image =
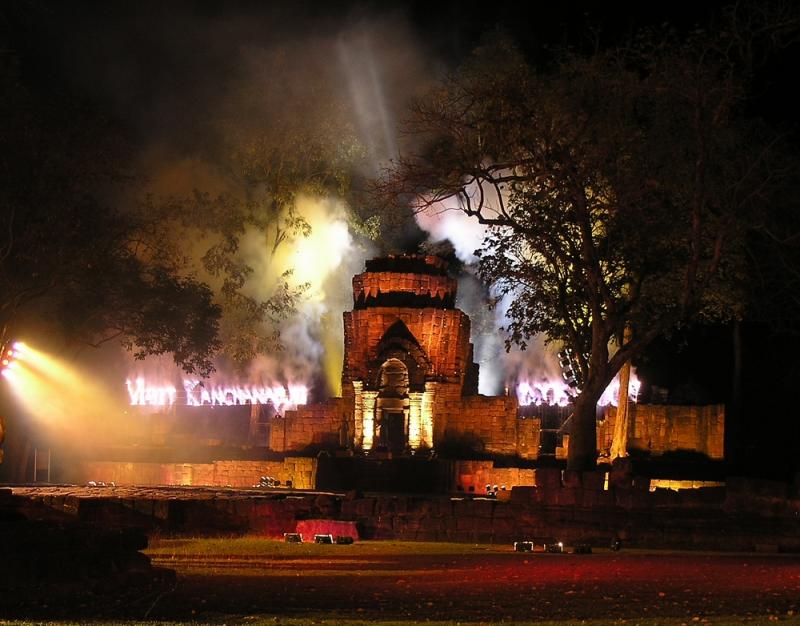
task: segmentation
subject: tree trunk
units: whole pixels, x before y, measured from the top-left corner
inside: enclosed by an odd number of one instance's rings
[[[732,327],[733,366],[731,386],[731,400],[725,426],[725,456],[729,462],[735,465],[743,458],[741,444],[734,443],[741,441],[740,432],[741,428],[742,398],[742,381],[743,355],[741,321],[734,319]]]
[[[584,392],[579,395],[576,401],[569,431],[569,439],[567,468],[571,470],[586,471],[596,467],[597,457],[596,424],[596,405],[600,395]]]
[[[616,415],[610,453],[610,460],[627,456],[629,391],[630,373],[631,365],[630,361],[626,361],[619,372],[619,391]],[[632,337],[632,330],[630,324],[626,324],[624,330],[622,345],[629,343]]]

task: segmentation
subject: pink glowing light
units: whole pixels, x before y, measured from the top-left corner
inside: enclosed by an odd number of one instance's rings
[[[193,379],[183,379],[182,384],[183,388],[180,392],[175,386],[168,384],[153,384],[142,378],[125,381],[132,406],[169,407],[179,403],[194,407],[205,406],[228,406],[257,404],[261,405],[272,404],[278,413],[282,414],[288,409],[293,409],[308,402],[308,388],[303,385],[291,384],[287,386],[277,385],[270,386],[227,384],[219,384]]]
[[[535,405],[566,406],[572,399],[571,390],[566,383],[558,380],[535,380],[533,381],[520,381],[517,386],[517,397],[521,406]]]
[[[177,394],[176,387],[169,385],[153,385],[147,382],[142,378],[138,378],[133,381],[127,380],[126,385],[129,395],[131,405],[138,406],[172,406],[175,402]]]
[[[520,406],[527,406],[532,405],[565,406],[571,402],[577,394],[575,390],[568,386],[566,382],[556,379],[543,379],[539,380],[525,380],[517,382],[516,393]],[[619,393],[619,381],[616,377],[606,389],[598,402],[598,406],[617,405]],[[635,374],[631,372],[629,388],[629,399],[636,403],[641,386],[641,382]]]

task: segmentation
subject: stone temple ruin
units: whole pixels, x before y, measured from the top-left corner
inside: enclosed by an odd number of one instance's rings
[[[568,439],[559,429],[569,412],[560,407],[520,407],[514,395],[489,397],[478,394],[478,367],[473,361],[469,316],[456,307],[457,282],[447,272],[446,262],[436,256],[402,255],[367,260],[365,271],[353,278],[353,310],[344,313],[344,354],[342,374],[342,396],[319,403],[302,405],[282,416],[268,413],[261,405],[185,408],[191,426],[181,431],[181,420],[172,414],[153,420],[154,441],[163,451],[159,462],[125,459],[81,461],[77,479],[113,481],[119,484],[172,484],[253,486],[264,474],[297,488],[362,486],[354,476],[406,470],[410,461],[420,464],[448,463],[433,482],[436,489],[467,489],[498,480],[509,487],[526,483],[531,467],[545,458],[565,458]],[[685,450],[714,460],[723,458],[724,410],[723,406],[691,407],[634,405],[629,426],[629,449],[654,456]],[[598,420],[598,451],[609,450],[615,409],[608,406]],[[181,457],[180,449],[187,449],[192,441],[208,453],[199,461]],[[326,483],[325,473],[331,471],[339,478]],[[238,451],[231,459],[231,446]]]

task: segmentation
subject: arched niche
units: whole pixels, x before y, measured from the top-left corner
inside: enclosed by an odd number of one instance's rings
[[[408,445],[409,387],[409,371],[404,361],[397,358],[390,357],[384,361],[379,370],[375,429],[374,448],[396,452],[400,452],[406,449]]]

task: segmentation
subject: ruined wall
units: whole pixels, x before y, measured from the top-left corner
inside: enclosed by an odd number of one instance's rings
[[[454,466],[454,490],[477,494],[484,493],[487,485],[503,487],[507,490],[517,486],[535,486],[535,470],[520,468],[496,468],[493,461],[474,460],[472,461],[455,461]]]
[[[392,292],[402,292],[444,300],[448,296],[454,294],[457,288],[456,280],[446,275],[440,275],[421,273],[386,271],[368,271],[361,274],[355,275],[352,280],[354,297],[355,301],[362,301]]]
[[[343,378],[343,387],[353,380],[369,380],[368,365],[380,356],[377,352],[381,340],[389,329],[399,320],[407,327],[431,362],[432,370],[431,374],[440,379],[462,383],[465,374],[471,363],[470,322],[466,314],[457,309],[376,307],[344,313],[344,330],[345,352]]]
[[[323,403],[298,406],[297,410],[288,410],[284,417],[276,416],[270,420],[269,431],[269,449],[275,452],[284,452],[301,451],[311,447],[338,447],[348,440],[348,436],[344,406],[342,398],[332,398]]]
[[[155,486],[160,485],[251,487],[258,484],[261,476],[269,476],[279,480],[283,486],[290,480],[292,487],[298,489],[313,489],[316,479],[316,458],[294,457],[278,461],[217,461],[210,463],[160,463],[93,461],[82,463],[78,470],[80,482],[86,483],[90,481],[110,483],[121,485]]]
[[[460,396],[457,385],[437,385],[434,409],[435,420],[434,447],[441,441],[460,441],[466,445],[471,441],[480,446],[480,451],[492,454],[515,455],[528,459],[537,459],[540,441],[540,420],[536,418],[524,419],[517,418],[518,404],[516,398],[508,396],[489,397],[485,396]]]
[[[700,452],[712,459],[724,459],[724,426],[725,418],[724,405],[694,406],[660,405],[650,405],[632,404],[630,408],[630,414],[628,432],[628,449],[646,452],[656,456],[680,450]],[[598,423],[598,448],[601,452],[610,450],[616,412],[616,407],[607,407],[602,421]]]
[[[610,477],[607,486],[603,472],[581,473],[539,468],[534,477],[535,486],[525,486],[499,493],[497,499],[473,498],[468,494],[429,496],[307,493],[295,498],[273,492],[221,490],[128,488],[15,487],[13,492],[80,520],[110,527],[148,527],[179,535],[254,533],[280,538],[284,532],[295,532],[299,520],[331,520],[354,522],[361,539],[378,539],[481,542],[535,541],[541,543],[559,540],[570,546],[578,542],[606,548],[613,536],[621,538],[625,547],[646,548],[680,548],[800,552],[800,537],[797,520],[800,515],[800,485],[730,477],[725,487],[680,490],[662,489],[650,490],[650,480],[627,476],[626,483]]]

